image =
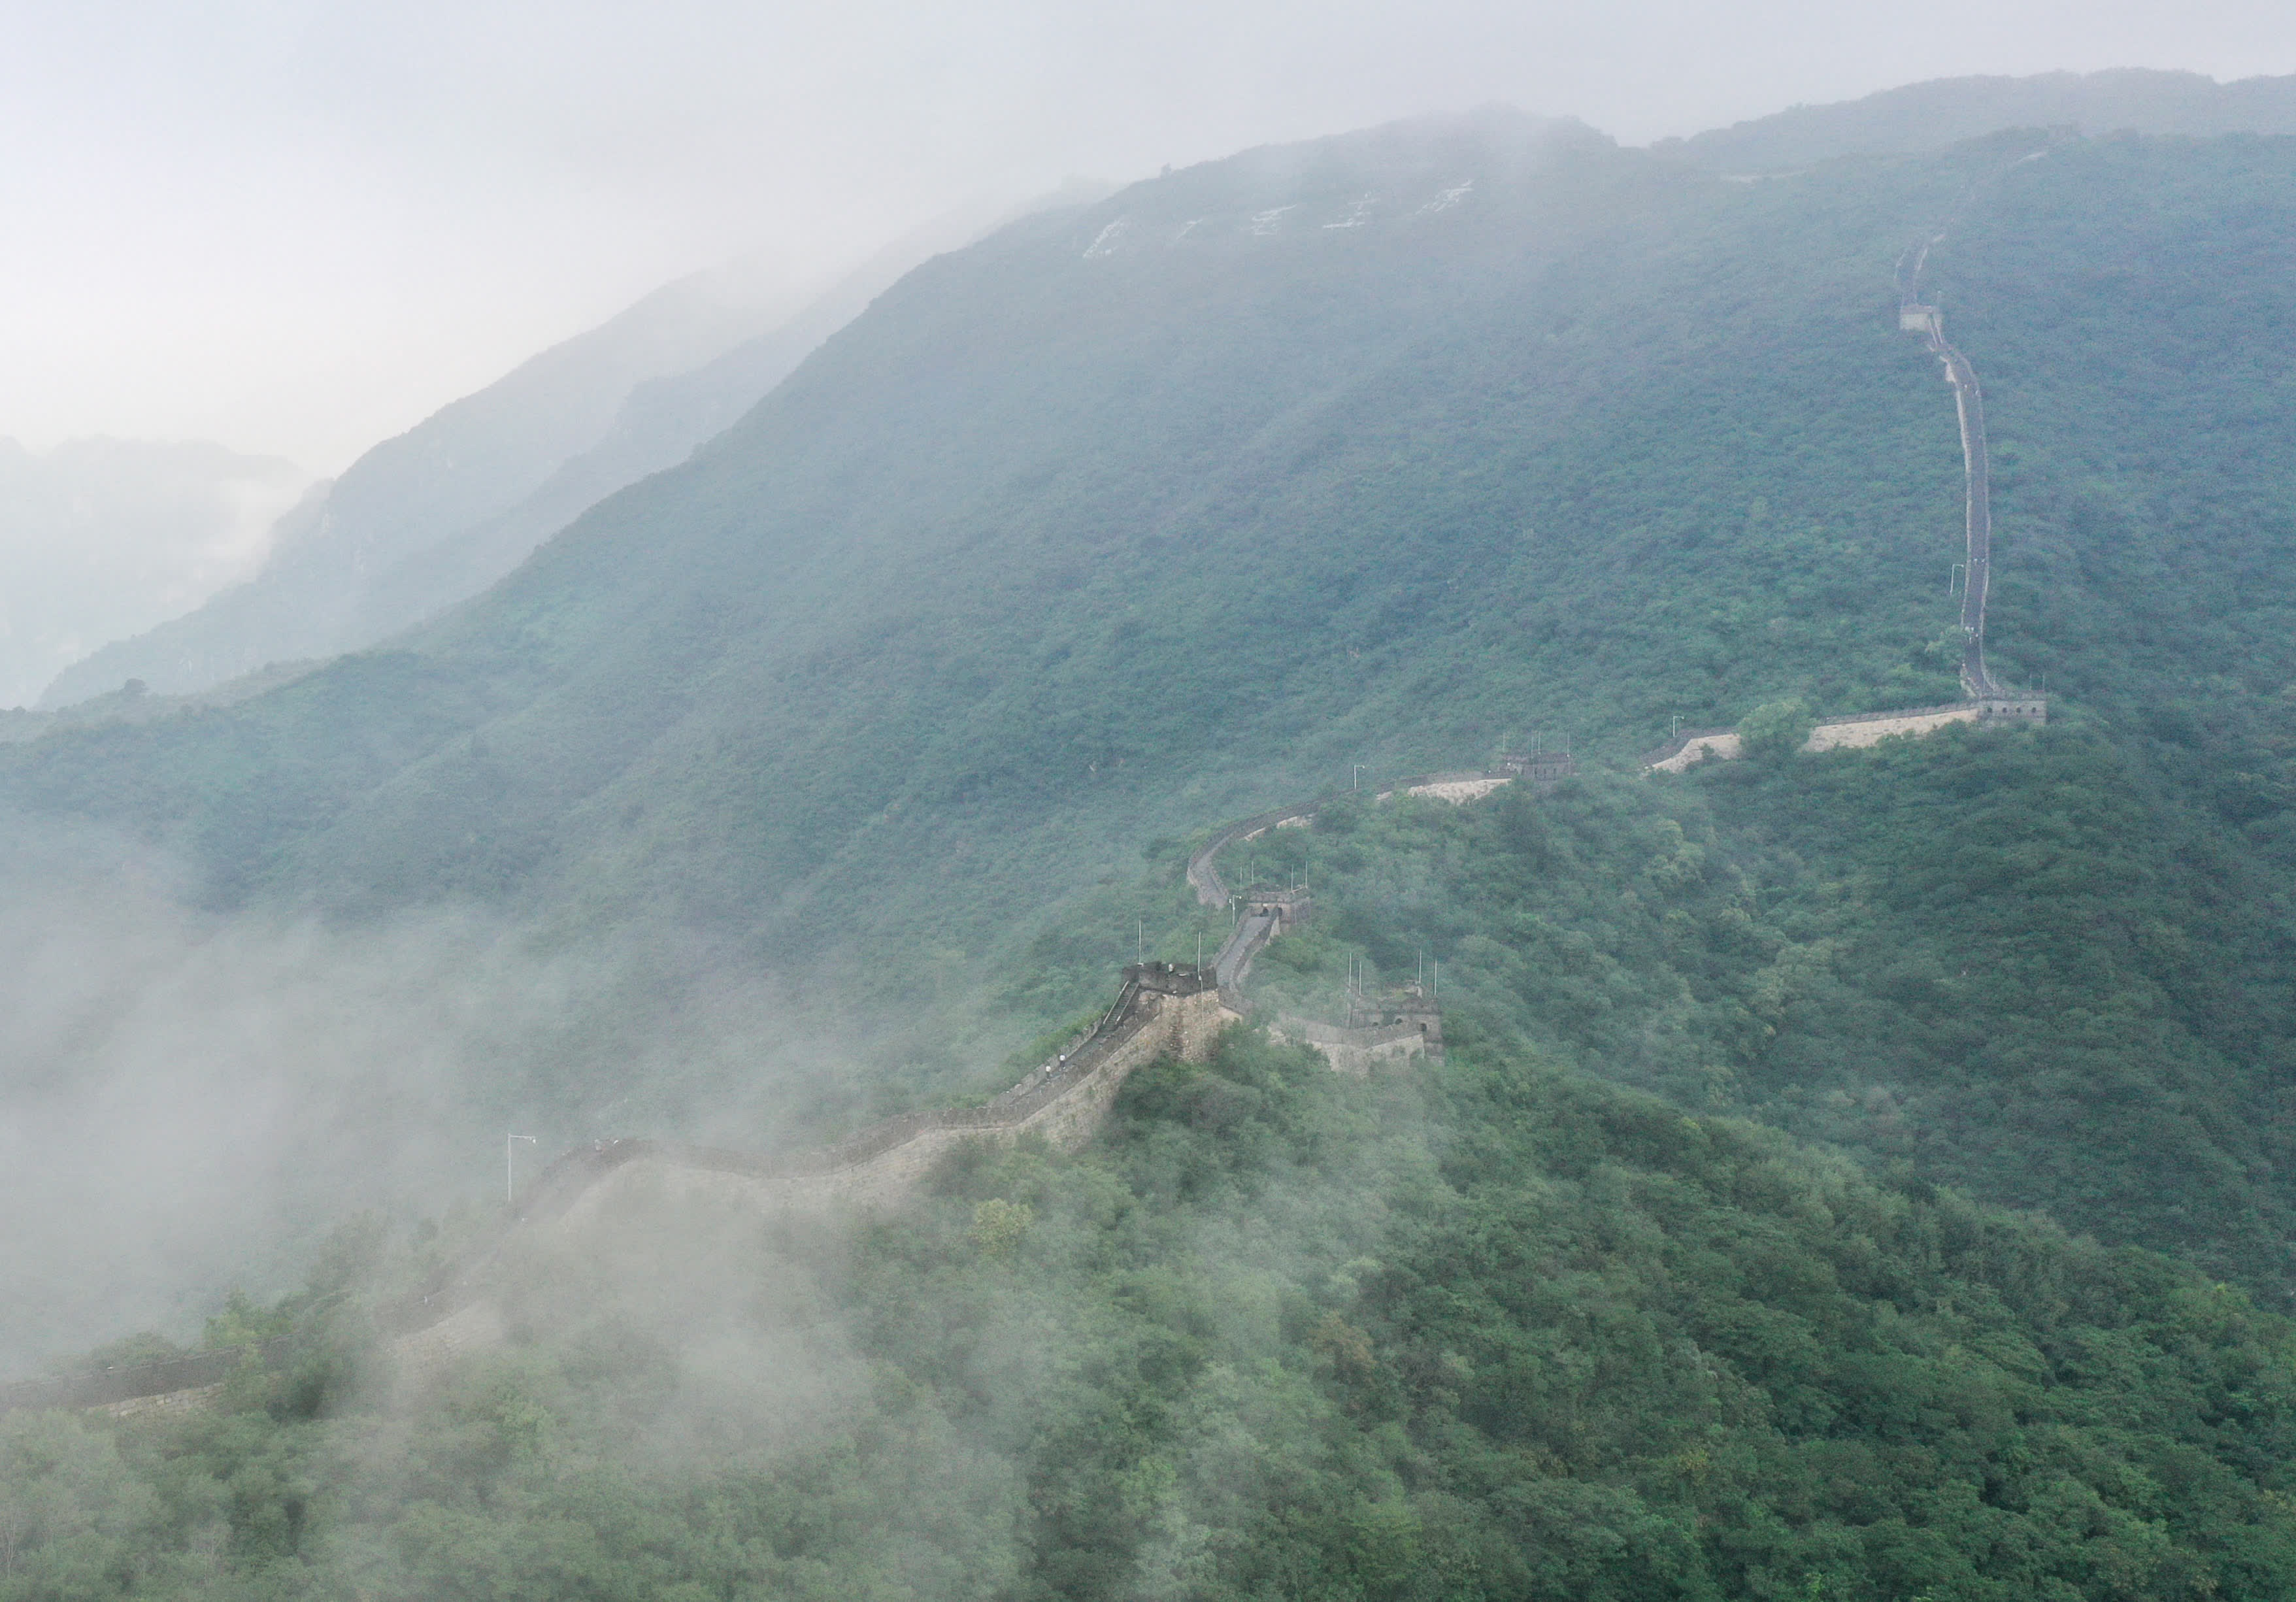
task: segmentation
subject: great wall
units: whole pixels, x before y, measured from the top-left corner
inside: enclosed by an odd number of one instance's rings
[[[1162,1057],[1205,1061],[1222,1030],[1252,1013],[1243,990],[1255,956],[1313,914],[1306,885],[1231,890],[1218,871],[1220,852],[1276,830],[1308,826],[1334,797],[1254,815],[1217,831],[1188,858],[1185,875],[1201,906],[1234,908],[1234,931],[1208,966],[1146,961],[1124,967],[1116,1000],[1070,1047],[984,1105],[898,1115],[826,1148],[769,1156],[642,1138],[601,1140],[562,1154],[528,1187],[488,1236],[414,1295],[378,1314],[401,1384],[421,1384],[466,1353],[501,1345],[509,1335],[494,1292],[507,1258],[522,1239],[577,1232],[637,1194],[704,1200],[758,1216],[893,1205],[960,1146],[1038,1137],[1064,1151],[1088,1144],[1132,1072]],[[1802,746],[1807,751],[1864,748],[1889,737],[1917,737],[1954,723],[2043,723],[2046,699],[2007,693],[1990,678],[1983,655],[1990,528],[1982,401],[1972,366],[1944,337],[1942,313],[1915,299],[1925,242],[1908,281],[1901,273],[1900,330],[1922,333],[1955,390],[1964,458],[1967,572],[1963,607],[1964,702],[1818,720]],[[0,1415],[21,1409],[94,1409],[124,1416],[203,1407],[242,1365],[276,1359],[280,1341],[0,1385]],[[1271,1037],[1317,1050],[1335,1071],[1357,1075],[1415,1058],[1442,1058],[1440,1002],[1415,986],[1376,999],[1350,986],[1346,1025],[1279,1014],[1264,1021]],[[1504,757],[1496,769],[1417,776],[1374,793],[1374,805],[1402,793],[1458,804],[1514,782],[1548,790],[1577,770],[1568,753]],[[1744,754],[1735,729],[1684,733],[1641,760],[1642,771],[1678,773],[1696,764]]]
[[[1305,889],[1263,887],[1230,891],[1216,861],[1225,847],[1310,822],[1329,800],[1259,815],[1218,832],[1188,859],[1187,880],[1205,907],[1237,905],[1234,931],[1210,964],[1197,966],[1152,961],[1125,966],[1116,998],[1092,1027],[1006,1090],[979,1106],[923,1111],[885,1120],[832,1146],[772,1156],[648,1138],[603,1139],[563,1154],[529,1185],[488,1236],[412,1296],[377,1315],[401,1378],[420,1382],[465,1353],[501,1344],[507,1331],[492,1292],[512,1252],[537,1235],[573,1235],[636,1195],[706,1200],[756,1216],[893,1205],[960,1146],[1037,1137],[1069,1151],[1088,1143],[1132,1072],[1162,1057],[1204,1061],[1223,1028],[1251,1012],[1243,990],[1252,959],[1266,945],[1313,914]],[[227,1349],[0,1386],[0,1414],[23,1408],[98,1409],[119,1414],[183,1409],[210,1400],[243,1360],[262,1361],[266,1351]],[[1442,1052],[1439,1006],[1413,989],[1375,998],[1350,989],[1347,1025],[1278,1015],[1270,1031],[1316,1049],[1340,1072],[1355,1073]],[[1505,759],[1497,769],[1405,778],[1374,797],[1379,802],[1400,793],[1456,803],[1520,778],[1547,786],[1574,769],[1569,756]]]
[[[1980,725],[2005,723],[2040,724],[2046,722],[2046,700],[2042,696],[2005,694],[1930,707],[1900,709],[1824,719],[1814,724],[1800,749],[1809,752],[1869,747],[1892,736],[1921,736],[1956,723]],[[1643,759],[1644,771],[1680,773],[1703,760],[1733,760],[1745,754],[1742,741],[1734,728],[1685,732]]]
[[[1868,746],[1891,735],[1920,735],[1953,723],[2046,723],[2046,696],[2010,692],[1992,678],[1984,654],[1990,552],[1989,464],[1981,392],[1972,365],[1945,336],[1941,308],[1920,301],[1920,282],[1931,249],[1946,236],[1941,231],[1923,240],[1899,260],[1898,331],[1921,334],[1954,391],[1964,465],[1964,574],[1961,622],[1964,643],[1960,674],[1964,701],[1940,705],[1894,710],[1821,720],[1814,726],[1800,749],[1810,752]],[[1646,771],[1680,772],[1700,761],[1734,760],[1744,753],[1738,732],[1725,727],[1683,733],[1642,760]]]

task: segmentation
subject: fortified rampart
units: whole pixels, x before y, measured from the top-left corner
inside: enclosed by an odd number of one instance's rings
[[[1224,1022],[1217,990],[1193,969],[1151,964],[1128,970],[1122,998],[1099,1028],[1069,1051],[983,1106],[919,1113],[890,1121],[840,1146],[783,1159],[657,1142],[626,1142],[632,1149],[602,1182],[587,1186],[554,1221],[572,1228],[611,1205],[618,1193],[637,1187],[671,1195],[706,1195],[767,1212],[818,1211],[835,1206],[882,1206],[899,1200],[957,1146],[985,1140],[1006,1142],[1034,1133],[1060,1149],[1076,1150],[1090,1141],[1127,1077],[1163,1056],[1197,1063],[1208,1059]]]
[[[1899,330],[1921,335],[1954,390],[1964,464],[1965,572],[1961,621],[1965,644],[1960,675],[1967,701],[1945,706],[1906,709],[1829,719],[1816,725],[1801,749],[1808,751],[1864,747],[1892,736],[1920,736],[1952,723],[2046,722],[2046,697],[2013,694],[1994,681],[1984,661],[1984,646],[1990,556],[1989,465],[1981,390],[1968,358],[1945,338],[1942,311],[1918,300],[1920,277],[1934,238],[1910,251],[1900,263]],[[1705,760],[1727,760],[1742,755],[1742,743],[1734,729],[1713,729],[1684,734],[1643,760],[1646,771],[1680,772]]]
[[[1379,1026],[1344,1027],[1284,1014],[1267,1028],[1270,1039],[1308,1046],[1324,1056],[1334,1070],[1357,1078],[1367,1077],[1377,1067],[1394,1064],[1418,1057],[1439,1057],[1439,1046],[1431,1051],[1426,1035],[1416,1023],[1396,1023]]]
[[[1321,801],[1261,813],[1218,831],[1190,858],[1185,873],[1201,905],[1239,904],[1236,928],[1212,964],[1200,968],[1153,961],[1126,967],[1116,1001],[1068,1049],[980,1106],[923,1111],[883,1121],[831,1147],[767,1155],[649,1138],[605,1139],[562,1154],[529,1185],[489,1242],[465,1255],[420,1294],[380,1312],[402,1387],[421,1387],[464,1355],[500,1346],[509,1334],[496,1294],[513,1241],[541,1235],[579,1237],[594,1220],[643,1197],[699,1200],[761,1217],[889,1205],[908,1193],[957,1146],[1036,1135],[1065,1150],[1087,1144],[1132,1072],[1166,1056],[1200,1062],[1210,1056],[1221,1029],[1246,1011],[1241,986],[1255,953],[1314,914],[1307,886],[1231,891],[1217,869],[1220,850],[1279,828],[1307,826],[1329,801]],[[250,1355],[237,1349],[0,1387],[0,1413],[24,1407],[151,1411],[203,1405]],[[1374,1004],[1359,997],[1345,1026],[1283,1015],[1268,1025],[1271,1037],[1315,1048],[1336,1071],[1359,1076],[1414,1058],[1442,1059],[1440,1005],[1414,989]],[[1812,733],[1809,749],[1862,744],[1956,721],[2046,718],[2039,698],[1991,698],[1985,701],[1827,720]],[[1457,803],[1521,780],[1547,789],[1576,770],[1568,756],[1507,760],[1500,770],[1422,775],[1375,793],[1374,802],[1406,793]],[[1700,759],[1738,755],[1737,735],[1727,729],[1683,735],[1651,765],[1677,770]]]
[[[1336,1071],[1365,1078],[1376,1067],[1417,1058],[1441,1063],[1444,1054],[1440,1006],[1431,995],[1416,984],[1377,999],[1351,989],[1349,1021],[1345,1027],[1283,1014],[1269,1028],[1270,1038],[1306,1045],[1321,1053]]]
[[[256,1345],[221,1348],[135,1364],[112,1366],[83,1372],[0,1385],[0,1414],[23,1409],[100,1409],[111,1411],[147,1410],[162,1397],[187,1398],[195,1393],[209,1395],[244,1366],[274,1360],[285,1351],[285,1342],[275,1340]]]
[[[1735,760],[1743,754],[1742,741],[1734,728],[1693,731],[1678,735],[1674,741],[1643,758],[1644,768],[1649,771],[1679,772],[1701,761],[1710,760]]]
[[[921,1113],[887,1121],[834,1147],[775,1157],[642,1139],[605,1140],[562,1156],[531,1187],[497,1239],[425,1292],[384,1314],[402,1332],[393,1346],[404,1375],[416,1379],[464,1351],[500,1343],[505,1331],[486,1285],[512,1229],[577,1228],[634,1191],[708,1196],[751,1212],[884,1204],[911,1188],[957,1145],[1037,1134],[1064,1148],[1086,1142],[1132,1071],[1166,1054],[1202,1061],[1223,1024],[1244,1012],[1241,986],[1257,950],[1313,912],[1303,888],[1246,892],[1234,931],[1209,970],[1145,963],[1127,969],[1116,1004],[1069,1050],[982,1106]],[[1964,702],[1828,719],[1815,726],[1803,750],[1853,749],[1961,722],[2046,722],[2046,699],[2006,694],[1988,676],[1982,653],[1989,583],[1989,484],[1981,392],[1970,362],[1945,339],[1940,310],[1917,300],[1924,244],[1903,288],[1899,329],[1921,334],[1955,390],[1964,456],[1967,585],[1963,600]],[[187,1403],[216,1391],[247,1355],[236,1349],[0,1387],[0,1413],[20,1407],[146,1409]],[[1442,1053],[1439,1011],[1431,998],[1388,1017],[1351,1016],[1348,1028],[1284,1016],[1270,1032],[1315,1047],[1340,1071],[1367,1074],[1377,1063]],[[1576,770],[1569,754],[1504,757],[1498,770],[1420,776],[1377,793],[1375,801],[1406,793],[1458,803],[1518,779],[1546,790]],[[1226,906],[1234,895],[1216,869],[1219,850],[1271,830],[1306,826],[1325,801],[1262,812],[1217,833],[1188,859],[1185,875],[1202,905]],[[1732,760],[1743,752],[1737,731],[1721,728],[1685,734],[1644,760],[1646,770],[1679,772],[1704,760]]]
[[[1209,971],[1161,962],[1128,966],[1118,998],[1093,1028],[1054,1059],[981,1106],[922,1111],[882,1121],[833,1146],[768,1155],[639,1138],[601,1141],[563,1154],[530,1185],[500,1236],[383,1318],[403,1332],[393,1346],[402,1369],[430,1370],[469,1350],[499,1343],[503,1330],[487,1294],[512,1229],[577,1231],[636,1195],[706,1200],[766,1215],[884,1206],[899,1200],[957,1146],[984,1141],[1009,1142],[1032,1133],[1065,1150],[1086,1145],[1131,1072],[1164,1056],[1202,1062],[1227,1021]]]
[[[1226,1007],[1240,1017],[1246,1010],[1242,990],[1256,953],[1308,915],[1311,906],[1305,889],[1234,891],[1221,876],[1216,864],[1220,852],[1231,845],[1257,840],[1271,830],[1307,826],[1335,797],[1258,813],[1217,831],[1189,858],[1185,873],[1201,904],[1209,907],[1237,906],[1236,927],[1213,961],[1214,975]],[[1408,777],[1373,795],[1374,804],[1406,793],[1457,803],[1478,798],[1519,778],[1547,790],[1576,772],[1575,761],[1566,753],[1502,758],[1498,769],[1439,773]]]
[[[1920,737],[1952,724],[2046,724],[2047,707],[2046,696],[2003,694],[1956,703],[1857,714],[1823,720],[1814,726],[1800,749],[1806,752],[1869,747],[1888,737]],[[1681,772],[1702,761],[1734,760],[1743,755],[1742,743],[1736,730],[1722,729],[1686,732],[1642,760],[1645,771]]]
[[[1544,791],[1576,773],[1575,760],[1566,752],[1502,757],[1496,769],[1438,773],[1408,777],[1374,794],[1374,802],[1382,802],[1399,792],[1456,802],[1475,799],[1520,777]],[[1257,814],[1218,830],[1190,857],[1185,873],[1202,906],[1226,906],[1234,893],[1218,874],[1217,855],[1231,844],[1256,840],[1270,829],[1304,826],[1338,797],[1328,795],[1315,801]]]
[[[1971,362],[1946,338],[1942,308],[1921,299],[1921,281],[1932,247],[1947,236],[1942,230],[1908,248],[1898,262],[1899,331],[1918,334],[1942,367],[1945,382],[1953,388],[1964,462],[1965,582],[1963,592],[1962,625],[1965,645],[1960,675],[1964,694],[1979,701],[2004,694],[1990,674],[1984,659],[1990,550],[1989,462],[1981,389]]]

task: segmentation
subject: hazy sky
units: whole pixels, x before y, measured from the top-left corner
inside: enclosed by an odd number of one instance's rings
[[[2296,26],[2284,0],[1942,0],[1910,12],[1834,0],[1543,4],[1538,0],[1167,0],[1119,6],[1072,0],[856,0],[803,7],[717,0],[453,0],[351,6],[279,0],[4,0],[0,70],[0,430],[37,448],[78,434],[211,438],[325,471],[671,275],[748,251],[805,277],[961,199],[1033,192],[1070,173],[1124,179],[1248,146],[1492,100],[1582,118],[1632,144],[1934,76],[2133,65],[2188,68],[2224,78],[2296,70]]]

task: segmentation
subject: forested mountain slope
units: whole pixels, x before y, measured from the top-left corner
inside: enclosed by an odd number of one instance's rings
[[[1136,861],[1138,842],[1342,782],[1357,760],[1389,772],[1451,766],[1535,727],[1619,756],[1790,693],[1829,713],[1952,699],[1961,472],[1949,397],[1919,343],[1896,332],[1890,272],[1905,245],[1948,222],[1931,282],[1988,390],[1997,439],[1995,671],[2048,680],[2073,714],[2099,720],[2137,808],[2126,827],[2198,842],[2221,883],[2284,883],[2288,544],[2292,142],[1997,139],[1932,157],[1859,160],[1749,185],[1562,126],[1496,112],[1256,152],[1137,185],[1097,206],[1032,218],[913,273],[693,461],[607,499],[476,604],[404,642],[225,711],[34,743],[0,764],[0,795],[17,806],[126,823],[189,852],[214,900],[288,899],[355,909],[468,896],[599,925],[644,915],[724,933],[767,963],[905,1009],[1013,951],[1044,908]],[[2268,927],[2275,891],[2225,916]]]
[[[395,1406],[360,1314],[434,1265],[349,1249],[272,1313],[235,1301],[210,1338],[286,1343],[186,1425],[20,1416],[0,1426],[0,1490],[20,1511],[7,1583],[37,1596],[89,1573],[140,1594],[1012,1596],[2061,1598],[2280,1597],[2296,1586],[2289,1435],[2296,1380],[2285,1304],[2296,949],[2296,140],[1997,137],[1935,155],[1854,159],[1755,184],[1496,111],[1243,155],[1022,223],[908,275],[695,459],[604,500],[488,594],[418,633],[242,702],[0,749],[12,829],[94,819],[177,850],[210,907],[368,915],[472,900],[567,945],[589,930],[662,927],[815,990],[811,1010],[761,1006],[738,1043],[755,1055],[825,1017],[931,1028],[986,993],[1015,1031],[1103,996],[1111,956],[1184,957],[1200,926],[1179,837],[1264,805],[1570,735],[1585,776],[1456,808],[1343,801],[1256,842],[1262,876],[1313,878],[1318,918],[1261,957],[1259,991],[1308,1011],[1439,962],[1450,1062],[1357,1082],[1242,1031],[1210,1064],[1144,1070],[1085,1154],[1022,1148],[953,1162],[898,1221],[774,1224],[668,1198],[596,1245],[506,1269],[516,1341],[420,1405]],[[1929,285],[1986,387],[1995,464],[1994,671],[2050,682],[2052,724],[1815,755],[1752,738],[1747,760],[1644,779],[1633,758],[1678,719],[1791,730],[1798,717],[1952,699],[1963,479],[1950,397],[1922,343],[1898,332],[1892,268],[1915,240],[1933,240]],[[640,1031],[662,994],[539,985],[500,1056],[565,1128],[632,1113],[669,1064],[577,1039],[585,1008]],[[893,1096],[942,1099],[1002,1082],[990,1054],[868,1064]]]
[[[1510,790],[1473,806],[1330,804],[1309,829],[1256,843],[1259,876],[1315,884],[1317,921],[1270,949],[1254,971],[1270,1006],[1339,1017],[1348,976],[1407,982],[1432,965],[1446,1012],[1587,1072],[1656,1090],[1691,1112],[1750,1114],[1854,1152],[1871,1167],[2050,1214],[2071,1228],[2181,1254],[2287,1305],[2292,1288],[2284,1245],[2296,1223],[2296,1153],[2289,1146],[2296,1032],[2288,1002],[2284,933],[2272,910],[2243,908],[2216,843],[2184,822],[2164,828],[2111,745],[2092,728],[1947,733],[1871,752],[1771,754],[1649,782],[1591,775],[1542,798]]]
[[[892,242],[793,314],[692,368],[643,380],[629,390],[607,431],[593,446],[564,462],[532,493],[505,511],[468,528],[455,528],[375,571],[360,575],[354,611],[328,654],[379,642],[487,588],[590,505],[620,488],[683,461],[695,448],[738,420],[828,337],[917,263],[940,251],[958,248],[1012,218],[1051,206],[1078,204],[1105,193],[1111,186],[1078,179],[1015,208],[976,203],[951,210]]]
[[[2281,1597],[2296,1584],[2291,1328],[2238,1293],[2148,1253],[2108,1250],[1905,1181],[1882,1184],[1785,1138],[1470,1046],[1450,1066],[1360,1082],[1332,1076],[1312,1054],[1235,1035],[1210,1065],[1166,1064],[1134,1079],[1104,1138],[1076,1158],[1029,1148],[952,1168],[897,1220],[767,1228],[665,1198],[592,1244],[522,1262],[519,1345],[469,1362],[434,1396],[391,1395],[357,1310],[404,1263],[377,1269],[373,1232],[348,1231],[305,1294],[268,1310],[237,1301],[209,1328],[217,1344],[282,1337],[205,1411],[116,1423],[56,1413],[0,1417],[0,1499],[14,1511],[0,1596],[53,1597],[94,1573],[123,1596],[426,1598],[1343,1597],[1385,1602],[1500,1596],[1557,1602],[1858,1598],[2005,1602]]]

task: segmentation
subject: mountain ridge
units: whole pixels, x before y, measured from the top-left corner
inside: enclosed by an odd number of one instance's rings
[[[364,649],[483,590],[585,508],[614,490],[673,464],[747,409],[826,336],[924,255],[961,243],[1014,214],[1094,193],[1095,185],[1077,181],[1017,207],[983,203],[959,208],[902,235],[823,289],[759,298],[736,269],[696,274],[652,292],[603,324],[538,354],[485,389],[450,403],[412,430],[366,452],[323,498],[281,521],[273,562],[250,581],[140,637],[112,642],[55,678],[38,702],[49,710],[110,692],[132,677],[163,694],[199,694],[263,669]]]
[[[2023,77],[1972,76],[1940,78],[1885,89],[1854,101],[1804,105],[1682,138],[1661,140],[1651,148],[1686,157],[1714,169],[1746,173],[1777,172],[1846,156],[1924,152],[2012,128],[2075,128],[2095,136],[2126,130],[2142,134],[2210,136],[2233,133],[2296,134],[2296,76],[2262,76],[2221,83],[2199,73],[2147,69],[2116,69],[2083,73],[2060,71]]]

